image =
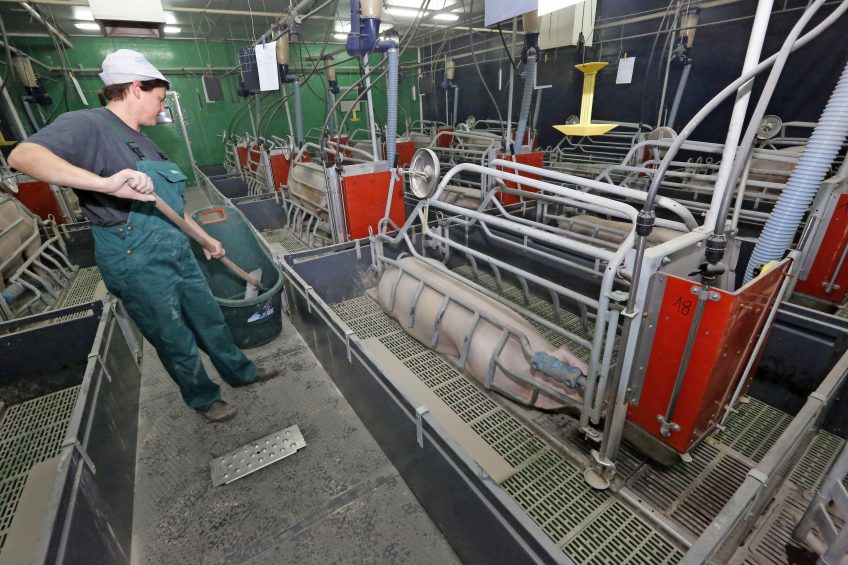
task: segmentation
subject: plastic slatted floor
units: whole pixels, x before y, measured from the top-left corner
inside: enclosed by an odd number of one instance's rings
[[[548,536],[572,558],[581,563],[676,563],[682,555],[681,549],[660,530],[610,493],[593,490],[583,482],[581,470],[548,446],[521,422],[440,357],[409,336],[370,299],[364,296],[332,305],[338,314],[360,338],[376,337],[516,469],[516,474],[501,485]],[[789,415],[753,398],[745,398],[729,420],[725,431],[703,442],[693,453],[693,462],[666,468],[649,463],[625,447],[622,453],[622,475],[627,477],[627,485],[647,505],[666,518],[686,537],[694,540],[715,517],[742,482],[746,474],[771,447],[791,420]],[[820,432],[800,457],[787,484],[801,483],[811,492],[816,488],[842,444],[842,440],[825,432]],[[757,546],[760,551],[770,553],[773,534]],[[563,320],[567,324],[581,323],[575,316]],[[484,276],[477,280],[482,284],[495,283]]]
[[[9,407],[0,420],[0,549],[2,549],[29,472],[32,466],[56,455],[60,450],[80,388],[76,386]]]
[[[508,462],[516,469],[516,473],[501,486],[563,551],[583,563],[677,563],[683,552],[661,532],[608,493],[593,490],[582,480],[581,471],[549,447],[524,424],[495,402],[444,360],[406,334],[398,324],[383,313],[377,304],[365,296],[332,305],[336,312],[360,338],[376,337]]]
[[[78,270],[68,290],[64,296],[59,307],[65,308],[93,302],[98,285],[102,279],[98,268],[96,266],[82,268]],[[78,313],[60,317],[55,322],[60,322],[78,318],[88,315],[84,312],[78,312]]]
[[[273,230],[266,230],[261,233],[269,244],[276,244],[285,249],[287,253],[293,253],[307,250],[311,248],[292,232],[286,228],[281,228]]]
[[[749,565],[789,564],[786,551],[787,546],[799,547],[792,537],[792,531],[813,497],[816,490],[835,459],[841,450],[844,443],[843,439],[827,432],[819,431],[804,450],[799,460],[789,474],[787,481],[782,485],[768,509],[761,518],[754,531],[743,543],[730,562]]]

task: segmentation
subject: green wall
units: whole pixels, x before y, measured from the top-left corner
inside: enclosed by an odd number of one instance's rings
[[[212,67],[211,74],[221,79],[224,96],[224,101],[209,103],[204,102],[200,71],[164,71],[174,90],[179,94],[197,164],[221,163],[224,157],[222,134],[227,129],[235,133],[253,132],[248,111],[241,111],[233,122],[237,112],[245,109],[246,101],[236,95],[238,72],[213,69],[222,67],[231,68],[237,64],[237,49],[243,45],[232,42],[197,42],[186,40],[138,40],[76,37],[72,39],[74,47],[66,50],[69,67],[85,69],[75,74],[88,100],[89,108],[99,107],[97,91],[103,86],[96,73],[106,54],[120,48],[129,48],[143,53],[156,66],[161,68]],[[36,74],[47,79],[47,88],[54,100],[53,105],[36,110],[38,123],[43,124],[55,113],[84,108],[66,75],[32,64]],[[325,97],[326,83],[323,72],[318,72],[307,82],[315,94],[304,84],[302,91],[304,131],[322,126],[325,116],[325,102],[316,97]],[[175,161],[189,174],[191,169],[183,138],[177,124],[166,124],[144,129],[146,133]],[[51,67],[63,66],[49,37],[19,37],[12,40],[14,47]],[[280,100],[280,91],[262,93],[260,100],[260,111],[269,111],[259,134],[283,136],[290,134],[285,112],[282,107],[277,111],[269,110],[275,101]],[[419,120],[418,103],[411,97],[413,73],[401,82],[399,100],[399,131],[404,132],[404,119]],[[360,75],[355,61],[346,61],[338,66],[337,78],[342,89],[356,81]],[[25,128],[31,134],[31,128],[19,100],[24,93],[14,75],[9,80],[9,90]],[[384,123],[386,118],[385,88],[382,80],[375,90],[374,102],[378,123]],[[303,64],[309,69],[312,64],[307,58],[320,52],[320,45],[307,44],[303,54]],[[290,67],[295,70],[300,67],[300,45],[292,43]],[[402,62],[415,62],[416,50],[410,49],[402,55]],[[0,124],[7,139],[15,139],[4,117],[4,122]],[[350,124],[351,129],[365,126],[365,116],[361,114],[359,124]],[[342,49],[339,44],[329,44],[327,53]],[[337,61],[348,59],[345,52],[334,55]],[[373,56],[372,60],[375,64],[382,56]]]

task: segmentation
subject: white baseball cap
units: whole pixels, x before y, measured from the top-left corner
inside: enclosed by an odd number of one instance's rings
[[[107,55],[102,64],[102,71],[99,75],[105,86],[157,79],[170,83],[142,54],[136,51],[127,49],[120,49]]]

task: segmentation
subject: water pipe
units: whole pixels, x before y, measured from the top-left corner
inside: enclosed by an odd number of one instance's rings
[[[393,167],[396,153],[397,95],[399,55],[398,48],[399,42],[396,36],[379,39],[379,33],[382,4],[381,0],[351,0],[351,30],[346,41],[346,49],[349,55],[361,58],[366,75],[370,74],[368,63],[368,55],[374,52],[387,52],[388,57],[387,98],[388,114],[386,128],[386,156],[389,167]],[[376,160],[378,156],[370,78],[366,78],[366,84],[371,127],[373,152]]]
[[[340,90],[336,76],[336,70],[334,66],[334,59],[330,54],[323,58],[325,72],[328,85],[327,96],[328,128],[332,134],[336,134],[335,105],[335,96]]]
[[[299,77],[288,74],[289,52],[289,34],[284,34],[276,41],[276,54],[281,88],[285,90],[285,84],[289,83],[293,83],[294,87],[295,115],[295,139],[297,147],[301,147],[304,141],[302,119],[302,111],[300,87],[301,85]],[[289,117],[290,126],[291,128],[291,121]],[[288,113],[288,107],[286,109]]]
[[[700,12],[700,8],[692,8],[683,15],[682,20],[682,28],[675,45],[673,62],[677,65],[682,65],[682,71],[673,102],[665,124],[672,129],[675,123],[681,100],[686,87],[691,70],[692,60],[690,55],[694,39]]]
[[[445,61],[445,77],[441,85],[445,92],[445,122],[450,125],[456,125],[458,122],[458,98],[459,86],[454,82],[455,70],[455,64],[453,58],[448,57]],[[452,120],[449,110],[449,97],[448,93],[449,89],[454,91],[454,96]]]

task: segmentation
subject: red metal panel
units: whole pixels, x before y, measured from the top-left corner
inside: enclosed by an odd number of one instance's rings
[[[246,146],[242,145],[237,145],[236,150],[240,169],[244,170],[247,165],[247,150]]]
[[[437,130],[437,138],[436,143],[437,147],[443,148],[447,148],[452,145],[454,136],[445,134],[446,135],[438,135],[439,133],[444,132],[453,132],[455,128],[451,127],[442,127]]]
[[[396,143],[397,159],[397,167],[407,167],[411,164],[416,148],[414,141],[401,141]]]
[[[516,163],[542,168],[543,164],[544,153],[540,152],[527,152],[514,155]],[[499,194],[495,195],[504,205],[508,205],[516,203],[520,201],[518,196],[510,194]],[[518,175],[533,179],[540,179],[539,175],[519,171]],[[505,185],[510,188],[517,188],[516,183],[509,181],[505,181]],[[528,192],[538,192],[538,189],[530,187],[521,187]],[[504,159],[511,160],[511,158],[502,154],[498,154],[498,159]],[[498,170],[505,170],[508,172],[515,172],[507,167],[500,167],[499,165]]]
[[[66,222],[60,207],[48,183],[37,181],[23,182],[18,184],[19,191],[17,195],[18,200],[32,212],[43,219],[48,219],[51,215],[59,225]]]
[[[286,159],[283,154],[272,154],[269,158],[275,190],[279,191],[281,186],[287,184],[291,165],[290,159]]]
[[[275,187],[275,190],[280,191],[282,186],[287,185],[294,155],[287,159],[282,153],[271,153],[270,160]],[[301,162],[309,162],[312,160],[308,152],[303,154]]]
[[[369,227],[375,232],[379,222],[384,216],[391,178],[391,170],[352,176],[345,176],[342,180],[342,188],[345,204],[345,215],[351,240],[367,237]],[[390,217],[395,224],[402,225],[405,221],[405,215],[403,195],[404,189],[402,180],[396,180],[393,190]]]
[[[639,405],[628,407],[628,419],[658,439],[682,453],[687,451],[715,425],[735,388],[761,332],[771,330],[764,327],[768,313],[788,269],[789,261],[784,261],[780,266],[753,281],[735,293],[717,290],[721,300],[707,302],[672,421],[681,427],[667,438],[660,434],[659,415],[665,415],[691,324],[697,300],[691,289],[697,283],[668,274],[664,295]]]
[[[844,250],[848,243],[848,194],[842,194],[839,198],[835,209],[829,222],[815,259],[806,279],[798,282],[795,288],[796,291],[835,303],[843,303],[848,297],[848,261],[845,262],[836,277],[834,286],[830,293],[825,292],[827,283],[831,280]]]

